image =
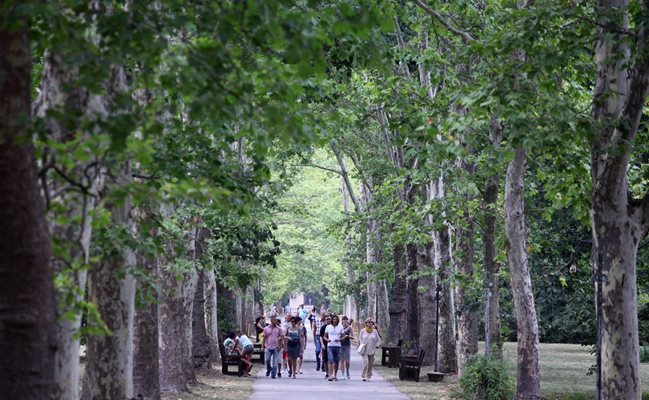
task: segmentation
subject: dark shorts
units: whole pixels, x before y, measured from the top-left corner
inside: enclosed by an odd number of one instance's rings
[[[242,352],[241,354],[243,355],[252,354],[254,350],[254,346],[252,345],[248,345],[244,347]]]
[[[298,344],[296,345],[288,345],[287,351],[289,359],[290,358],[298,358],[300,354],[300,345]]]
[[[342,360],[345,361],[349,362],[350,360],[350,350],[351,346],[349,345],[342,345],[341,348],[342,348],[341,353]]]
[[[341,347],[337,346],[328,346],[327,351],[328,355],[327,360],[327,362],[332,363],[337,363],[340,361],[341,357],[341,351],[342,353]]]

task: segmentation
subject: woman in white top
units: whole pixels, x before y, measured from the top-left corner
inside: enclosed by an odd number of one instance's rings
[[[359,345],[365,344],[365,352],[363,355],[363,368],[362,375],[363,381],[370,381],[372,374],[372,369],[374,361],[376,348],[380,346],[381,340],[377,330],[374,327],[374,322],[372,318],[367,318],[365,321],[365,326],[361,331],[359,337]]]
[[[252,341],[246,335],[242,333],[240,329],[236,330],[237,337],[235,341],[236,347],[238,349],[241,356],[241,361],[244,363],[245,367],[243,374],[244,377],[250,376],[249,373],[252,368],[252,355],[254,348]]]

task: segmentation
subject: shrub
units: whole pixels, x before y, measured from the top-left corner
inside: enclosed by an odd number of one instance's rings
[[[640,349],[640,362],[643,363],[649,363],[649,346],[641,346]]]
[[[456,397],[471,400],[507,400],[512,398],[514,390],[514,386],[513,379],[510,377],[506,367],[501,361],[483,356],[474,356],[467,364],[463,375],[460,379],[460,391]]]

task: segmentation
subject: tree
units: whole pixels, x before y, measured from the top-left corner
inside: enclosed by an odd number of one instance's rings
[[[8,398],[39,399],[48,398],[53,391],[54,375],[54,327],[55,309],[52,273],[49,267],[50,255],[50,245],[43,201],[39,192],[33,146],[27,130],[31,115],[30,92],[32,61],[30,49],[28,16],[21,13],[25,9],[13,2],[3,2],[0,6],[4,10],[0,23],[0,46],[3,50],[0,56],[0,96],[3,100],[0,109],[0,192],[0,215],[2,223],[0,246],[0,333],[0,356],[3,361],[0,370],[0,379],[4,396]]]
[[[598,394],[602,398],[640,399],[641,390],[639,374],[639,347],[637,313],[636,261],[639,244],[649,229],[649,193],[632,193],[629,188],[628,169],[633,153],[633,146],[649,92],[649,4],[645,1],[633,7],[625,0],[600,0],[597,6],[597,42],[594,55],[597,67],[592,113],[594,134],[591,145],[593,256],[597,278],[597,299],[600,322],[598,343],[601,360],[601,388]]]

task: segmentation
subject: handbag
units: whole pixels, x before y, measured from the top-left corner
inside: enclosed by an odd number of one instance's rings
[[[361,343],[358,348],[357,350],[358,354],[363,355],[365,355],[366,349],[366,345],[365,343]]]

